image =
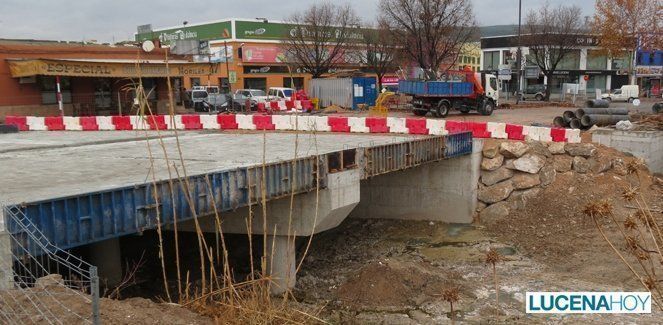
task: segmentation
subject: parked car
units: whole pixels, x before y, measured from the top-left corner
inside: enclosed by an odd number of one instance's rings
[[[271,87],[273,88],[269,88],[268,93],[269,100],[291,100],[292,96],[294,92],[294,89],[290,88],[276,87]]]
[[[639,98],[639,85],[623,85],[620,89],[614,90],[607,94],[603,94],[601,98],[611,101],[623,101],[631,103],[634,100]]]
[[[539,101],[543,101],[545,97],[546,87],[546,85],[542,84],[533,84],[527,86],[522,94],[521,100],[533,99]]]
[[[252,105],[255,105],[260,102],[266,102],[269,100],[269,96],[262,90],[254,89],[240,89],[235,91],[235,95],[241,95],[245,97],[250,99],[252,103]]]

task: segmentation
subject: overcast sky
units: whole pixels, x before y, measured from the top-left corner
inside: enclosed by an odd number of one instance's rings
[[[248,18],[263,17],[276,20],[283,20],[293,12],[319,1],[311,0],[152,0],[0,0],[0,38],[21,38],[67,40],[88,40],[93,39],[105,42],[126,40],[132,37],[137,25],[152,23],[154,28],[178,25],[185,21],[192,23],[229,18]],[[479,26],[517,23],[518,0],[472,0]],[[376,18],[378,0],[354,0],[353,5],[359,15],[368,20]],[[593,15],[593,0],[572,1],[550,0],[551,4],[574,3],[582,7],[584,15]],[[523,12],[540,7],[546,0],[523,0]]]

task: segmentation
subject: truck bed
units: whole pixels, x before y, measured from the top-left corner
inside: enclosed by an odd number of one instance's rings
[[[419,81],[401,80],[399,83],[399,91],[405,94],[418,96],[439,97],[466,97],[472,95],[474,92],[474,87],[473,83],[467,82],[455,82],[433,81]]]

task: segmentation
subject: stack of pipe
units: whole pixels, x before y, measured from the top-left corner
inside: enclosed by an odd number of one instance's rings
[[[558,116],[554,118],[553,122],[554,126],[559,127],[567,128],[570,127],[575,129],[580,128],[580,119],[576,117],[576,113],[572,111],[565,111],[562,116]]]
[[[618,108],[596,107],[591,108],[584,108],[574,111],[565,111],[562,116],[554,117],[553,124],[557,127],[569,127],[575,129],[588,129],[595,125],[598,126],[607,126],[614,125],[620,121],[629,120],[628,112],[628,108]]]

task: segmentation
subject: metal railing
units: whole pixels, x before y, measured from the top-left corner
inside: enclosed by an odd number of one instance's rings
[[[80,323],[99,324],[99,283],[96,267],[65,251],[52,244],[19,208],[5,206],[0,203],[0,323],[15,324],[71,324]]]

